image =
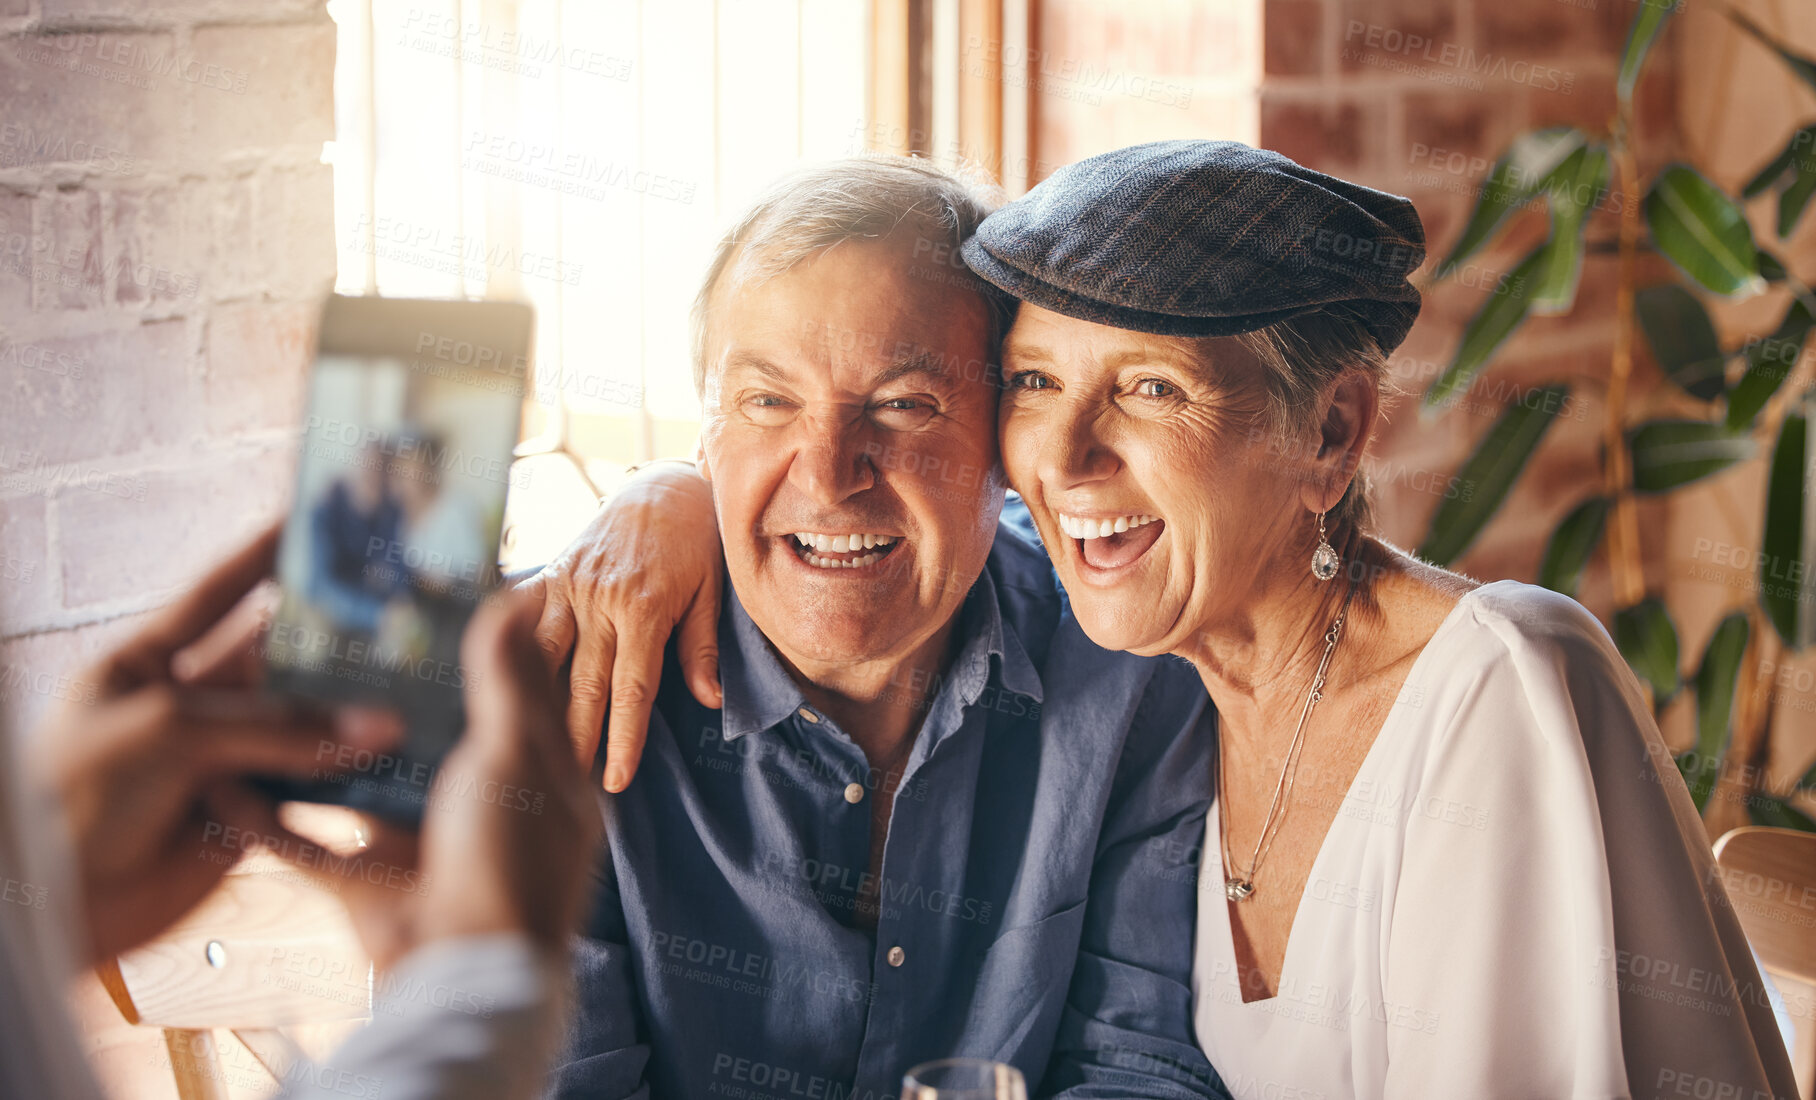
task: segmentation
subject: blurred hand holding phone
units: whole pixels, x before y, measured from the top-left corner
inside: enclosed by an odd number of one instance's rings
[[[462,632],[475,610],[498,583],[497,554],[528,369],[533,314],[520,303],[334,297],[324,306],[317,357],[310,379],[294,499],[280,542],[277,572],[281,595],[265,645],[269,687],[280,695],[327,704],[362,704],[390,708],[402,717],[406,734],[397,750],[379,753],[338,746],[316,777],[269,781],[267,787],[282,798],[343,804],[405,824],[419,819],[427,802],[446,792],[437,790],[437,768],[464,728],[463,694],[473,687],[459,659]]]

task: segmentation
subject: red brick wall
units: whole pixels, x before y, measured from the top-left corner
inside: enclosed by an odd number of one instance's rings
[[[1034,0],[1038,42],[1050,66],[1150,71],[1198,89],[1214,88],[1217,109],[1140,108],[1037,88],[1032,158],[1050,166],[1153,137],[1236,138],[1276,149],[1308,165],[1413,198],[1424,220],[1434,264],[1460,233],[1483,175],[1512,136],[1537,127],[1569,123],[1604,132],[1614,112],[1614,77],[1637,0],[1230,0],[1198,6],[1188,20],[1168,0],[1135,0],[1112,6],[1078,0]],[[1457,469],[1509,402],[1544,382],[1568,381],[1574,394],[1507,504],[1457,565],[1478,578],[1532,580],[1555,524],[1599,485],[1601,436],[1614,328],[1614,257],[1594,255],[1586,263],[1576,308],[1565,317],[1530,319],[1458,409],[1433,420],[1420,419],[1416,398],[1451,361],[1464,328],[1497,280],[1547,232],[1541,212],[1523,217],[1456,277],[1427,290],[1422,316],[1394,360],[1402,390],[1371,452],[1386,536],[1409,549],[1418,546]],[[1637,149],[1643,178],[1674,159],[1692,160],[1732,194],[1816,112],[1816,96],[1712,6],[1688,3],[1654,49],[1637,95]],[[1693,667],[1719,617],[1756,599],[1750,569],[1725,568],[1700,549],[1712,541],[1741,553],[1759,540],[1762,471],[1752,467],[1640,505],[1647,590],[1665,595],[1676,618],[1685,667]],[[1816,691],[1779,688],[1768,783],[1781,790],[1807,767],[1816,746]],[[1640,341],[1627,419],[1705,414],[1661,379]],[[1730,346],[1774,326],[1786,303],[1784,291],[1710,307]],[[1737,0],[1737,5],[1808,53],[1816,53],[1816,5]],[[1807,280],[1816,269],[1816,217],[1807,216],[1792,241],[1776,241],[1769,200],[1750,205],[1756,238],[1774,248]],[[1580,597],[1604,618],[1613,608],[1607,565],[1599,555],[1585,576]],[[1790,658],[1783,669],[1767,654],[1761,672],[1794,685],[1816,682],[1816,655]],[[1688,743],[1693,719],[1687,691],[1663,715],[1668,740]],[[1259,32],[1252,67],[1230,58],[1250,26]],[[1662,260],[1641,261],[1639,285],[1675,278]],[[1591,238],[1612,241],[1618,218],[1606,209],[1591,223]]]
[[[1453,241],[1472,205],[1475,188],[1506,141],[1524,130],[1560,122],[1603,128],[1614,111],[1613,79],[1634,0],[1246,0],[1199,6],[1187,23],[1169,2],[1143,0],[1111,7],[1074,0],[1039,0],[1036,19],[1048,63],[1157,72],[1192,87],[1214,87],[1217,110],[1180,111],[1148,106],[1132,121],[1126,108],[1044,90],[1035,99],[1034,154],[1043,164],[1058,164],[1151,137],[1235,138],[1275,149],[1307,165],[1410,197],[1421,211],[1435,258]],[[1408,394],[1393,407],[1373,455],[1386,534],[1408,547],[1417,545],[1457,466],[1509,398],[1558,375],[1605,376],[1612,329],[1612,259],[1589,262],[1578,310],[1568,318],[1534,320],[1506,351],[1466,413],[1422,424],[1415,397],[1448,364],[1464,325],[1492,286],[1545,232],[1542,217],[1530,217],[1471,267],[1428,293],[1422,318],[1396,358],[1396,378]],[[1580,390],[1502,518],[1491,526],[1460,565],[1483,576],[1532,578],[1550,528],[1595,484],[1602,408],[1587,386]],[[1674,29],[1654,53],[1642,91],[1639,126],[1643,168],[1651,169],[1676,155]],[[1592,606],[1608,602],[1605,574],[1592,573],[1583,593]],[[1228,56],[1246,46],[1251,64]]]
[[[61,678],[281,506],[285,500],[314,300],[333,282],[332,170],[321,162],[322,142],[332,137],[335,34],[321,3],[296,0],[0,0],[0,433],[0,714],[18,727],[73,687]]]
[[[1031,158],[1037,178],[1049,174],[1053,168],[1096,152],[1147,141],[1191,137],[1218,137],[1255,143],[1257,137],[1254,101],[1260,67],[1261,15],[1257,0],[1134,0],[1112,4],[1094,0],[1030,0],[1031,47],[1028,77]]]
[[[1260,95],[1261,142],[1311,166],[1412,198],[1423,216],[1434,263],[1454,241],[1473,206],[1475,189],[1509,139],[1533,128],[1566,123],[1604,131],[1615,110],[1614,80],[1628,25],[1638,6],[1631,0],[1267,0],[1264,26],[1269,46]],[[1376,477],[1388,536],[1409,547],[1418,545],[1439,502],[1457,487],[1449,477],[1509,402],[1553,380],[1575,381],[1571,399],[1508,504],[1458,565],[1481,577],[1532,579],[1552,528],[1597,485],[1603,415],[1598,382],[1607,375],[1613,332],[1614,259],[1592,257],[1585,266],[1577,308],[1566,317],[1531,319],[1455,412],[1431,422],[1419,419],[1416,398],[1450,362],[1465,325],[1491,289],[1547,231],[1542,213],[1531,213],[1516,221],[1504,242],[1479,254],[1457,276],[1428,289],[1421,320],[1395,358],[1395,379],[1408,393],[1393,409],[1375,450]],[[1675,27],[1651,56],[1638,98],[1636,144],[1644,173],[1678,156],[1675,108]],[[1599,561],[1582,590],[1586,602],[1604,612],[1611,596]],[[1592,235],[1611,240],[1618,220],[1610,209],[1596,216]],[[1651,388],[1656,376],[1642,371],[1640,393]]]
[[[1486,169],[1513,135],[1545,125],[1572,124],[1604,133],[1615,108],[1613,82],[1636,0],[1267,0],[1264,24],[1268,47],[1259,98],[1261,143],[1318,167],[1413,198],[1424,219],[1434,261],[1455,242]],[[1568,316],[1532,318],[1498,355],[1459,410],[1431,422],[1419,419],[1416,397],[1452,359],[1464,328],[1498,278],[1547,232],[1543,213],[1531,212],[1456,278],[1428,289],[1420,322],[1395,357],[1396,377],[1408,393],[1393,411],[1372,452],[1387,534],[1409,548],[1418,545],[1454,471],[1509,403],[1542,383],[1569,381],[1573,396],[1511,496],[1458,566],[1477,577],[1533,580],[1551,532],[1576,504],[1599,490],[1604,399],[1614,335],[1616,264],[1611,253],[1587,260],[1575,309]],[[1654,48],[1636,95],[1636,147],[1642,181],[1673,160],[1689,160],[1732,194],[1816,112],[1816,97],[1717,11],[1688,4]],[[1701,545],[1758,546],[1764,468],[1755,466],[1662,498],[1640,498],[1641,551],[1648,591],[1665,597],[1678,626],[1683,666],[1692,669],[1720,617],[1755,600],[1750,570],[1715,568]],[[1780,686],[1768,760],[1768,787],[1783,790],[1807,767],[1816,743],[1816,693]],[[1626,420],[1708,413],[1662,379],[1639,340]],[[1730,346],[1774,326],[1788,299],[1783,291],[1710,306]],[[1809,219],[1787,243],[1776,240],[1769,201],[1751,204],[1755,236],[1806,277],[1816,268],[1816,226]],[[1816,52],[1816,8],[1755,2],[1737,5],[1807,51]],[[1816,672],[1816,655],[1786,658],[1759,653],[1764,678],[1806,684]],[[1585,576],[1580,598],[1605,619],[1613,604],[1605,557],[1598,555]],[[1661,715],[1668,741],[1684,747],[1694,738],[1691,693],[1686,692]],[[1678,279],[1664,260],[1641,256],[1638,285]],[[1590,239],[1613,241],[1619,216],[1606,208],[1590,222]],[[1711,818],[1716,830],[1745,823],[1737,806]]]

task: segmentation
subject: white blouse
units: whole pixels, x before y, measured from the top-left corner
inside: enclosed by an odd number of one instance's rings
[[[1196,1037],[1236,1100],[1313,1100],[1343,1097],[1485,1098],[1793,1097],[1793,1077],[1760,975],[1717,877],[1699,818],[1632,674],[1600,624],[1574,601],[1540,588],[1504,580],[1465,595],[1424,647],[1316,856],[1288,943],[1276,997],[1242,1003],[1222,882],[1218,808],[1208,814],[1193,979]]]

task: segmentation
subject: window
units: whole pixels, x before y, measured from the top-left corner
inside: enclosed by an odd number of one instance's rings
[[[797,164],[865,150],[871,6],[848,0],[330,0],[341,38],[335,82],[337,137],[330,151],[335,171],[340,293],[521,298],[537,309],[535,389],[527,400],[504,553],[508,565],[545,560],[564,545],[631,461],[691,450],[698,420],[688,348],[687,312],[719,232],[771,180]]]

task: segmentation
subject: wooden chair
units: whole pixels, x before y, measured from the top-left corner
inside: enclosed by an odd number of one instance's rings
[[[1774,974],[1816,988],[1816,834],[1779,828],[1748,826],[1729,831],[1715,843],[1714,852],[1731,903],[1752,946],[1766,969]],[[1795,1019],[1797,1038],[1792,1056],[1799,1092],[1807,1100],[1816,1095],[1816,1020],[1806,1017]]]
[[[371,966],[338,899],[307,880],[299,870],[267,853],[255,853],[237,864],[214,893],[158,939],[97,967],[101,981],[128,1023],[162,1029],[179,1100],[228,1100],[231,1093],[275,1091],[272,1085],[287,1082],[305,1053],[299,1037],[332,1038],[357,1027],[371,1015]],[[324,846],[343,855],[357,852],[357,843],[349,843],[357,818],[328,807],[285,807],[287,823],[293,816],[317,824],[308,834],[320,838],[324,821],[341,835]],[[231,1034],[238,1047],[223,1042],[222,1030]]]

